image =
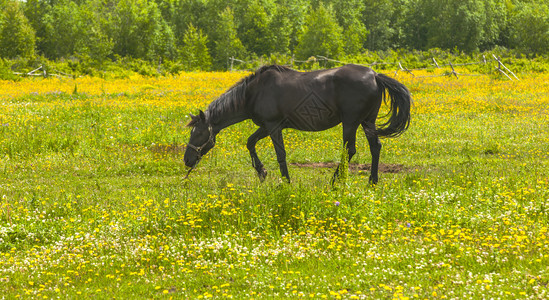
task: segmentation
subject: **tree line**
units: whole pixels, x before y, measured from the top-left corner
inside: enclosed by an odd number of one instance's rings
[[[289,55],[304,61],[315,54],[334,58],[358,54],[367,50],[374,51],[392,49],[426,50],[436,48],[466,52],[482,51],[498,46],[517,50],[527,55],[546,55],[549,51],[549,6],[545,1],[529,0],[71,0],[0,0],[0,57],[7,59],[27,59],[39,56],[51,60],[73,59],[90,61],[97,65],[125,58],[139,59],[156,63],[176,62],[187,70],[226,69],[230,57],[252,59],[273,54]]]

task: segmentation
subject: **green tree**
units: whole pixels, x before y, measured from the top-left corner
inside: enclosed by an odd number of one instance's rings
[[[400,1],[384,0],[364,0],[365,8],[362,17],[363,23],[368,32],[368,35],[364,44],[365,48],[372,50],[386,50],[393,47],[395,38],[398,34],[397,21],[397,13],[405,8]]]
[[[266,0],[251,0],[248,4],[247,9],[242,17],[242,22],[239,28],[239,35],[246,49],[258,55],[259,56],[269,54],[274,51],[274,32],[270,30],[269,25],[270,21],[270,17],[267,13],[266,7],[272,12],[274,5]]]
[[[432,23],[430,29],[430,34],[428,42],[428,47],[440,47],[449,49],[454,48],[470,51],[477,49],[483,39],[485,18],[486,12],[482,1],[478,0],[452,0],[439,7],[440,11],[437,18]]]
[[[520,3],[517,7],[514,15],[511,20],[510,24],[511,45],[529,54],[549,54],[549,7],[547,4],[531,3]]]
[[[436,47],[448,49],[456,48],[465,51],[474,51],[486,45],[490,45],[498,40],[501,29],[505,22],[504,6],[501,0],[412,0],[404,26],[408,43],[412,48],[424,50]]]
[[[26,17],[21,9],[19,1],[8,1],[4,4],[0,27],[0,57],[12,59],[17,57],[30,58],[34,56],[35,46],[35,33]]]
[[[509,19],[508,21],[509,15],[508,10],[509,0],[484,0],[485,10],[485,21],[483,31],[483,37],[479,47],[483,50],[492,48],[495,45],[499,44],[503,46],[509,46],[505,43],[507,38],[506,34],[507,34],[506,30],[508,25]]]
[[[279,0],[279,7],[278,14],[286,16],[289,22],[289,26],[287,34],[289,37],[289,43],[288,47],[290,51],[294,51],[304,30],[306,18],[309,10],[309,0]]]
[[[276,8],[276,12],[272,16],[268,26],[268,30],[270,34],[271,40],[269,41],[271,44],[271,53],[276,53],[285,54],[290,51],[289,45],[290,46],[291,39],[290,35],[292,31],[291,22],[292,22],[289,18],[289,9],[281,5]]]
[[[109,17],[112,13],[105,8],[102,0],[91,0],[80,6],[80,17],[85,28],[82,32],[81,38],[76,50],[79,55],[89,56],[92,59],[100,64],[109,58],[113,51],[114,43],[113,39],[108,35],[109,21]]]
[[[171,20],[167,22],[171,24],[175,39],[178,46],[182,45],[183,38],[187,31],[189,24],[195,24],[196,27],[210,29],[205,26],[207,22],[205,19],[209,12],[208,1],[204,0],[178,0],[174,5],[174,13]]]
[[[405,10],[403,17],[398,25],[401,32],[400,36],[404,47],[412,49],[425,50],[427,47],[427,42],[429,34],[429,24],[432,18],[436,15],[437,7],[428,6],[427,0],[410,0],[403,3],[407,4],[400,7],[400,8]],[[373,27],[370,37],[376,41],[380,41],[375,44],[379,44],[385,36],[388,36],[387,31],[384,31],[383,25],[379,24],[381,31],[385,33],[376,37]],[[371,28],[368,25],[367,28]]]
[[[161,13],[162,18],[168,23],[170,23],[173,21],[175,13],[176,13],[175,10],[178,0],[155,0],[159,9]]]
[[[172,29],[166,21],[162,19],[160,22],[160,29],[158,33],[154,42],[154,52],[156,57],[161,60],[164,59],[175,59],[177,55],[177,51],[176,47],[175,36]]]
[[[184,66],[184,70],[206,70],[210,69],[211,65],[211,57],[207,45],[207,36],[202,33],[202,31],[190,24],[188,28],[183,37],[183,47],[181,55],[181,60]]]
[[[235,25],[233,12],[228,6],[224,11],[220,13],[216,27],[217,29],[215,33],[216,39],[214,48],[215,68],[228,68],[228,61],[230,57],[242,58],[246,56],[246,51],[237,35],[236,25]]]
[[[23,9],[26,16],[35,32],[36,40],[36,49],[38,53],[44,54],[43,50],[48,42],[47,36],[47,24],[46,20],[50,14],[51,6],[48,2],[41,0],[28,0],[24,2]]]
[[[77,45],[82,44],[82,38],[86,31],[84,24],[81,19],[78,5],[74,2],[67,0],[61,0],[47,10],[48,14],[44,16],[45,31],[41,45],[41,49],[46,57],[56,59],[73,55],[77,49]]]
[[[306,19],[305,27],[303,33],[299,39],[299,43],[296,48],[296,56],[301,59],[306,59],[315,55],[321,55],[333,58],[338,58],[343,52],[343,31],[334,16],[333,10],[331,6],[326,7],[321,2],[317,9],[312,10]]]
[[[363,12],[365,9],[364,1],[360,0],[335,0],[333,1],[338,23],[343,27],[343,33],[344,45],[343,49],[346,54],[356,54],[362,51],[368,32],[365,26],[361,21]]]
[[[39,51],[47,57],[51,59],[67,58],[73,56],[80,56],[88,58],[100,63],[104,61],[109,57],[113,50],[114,44],[113,38],[109,34],[110,20],[113,13],[103,0],[92,0],[84,1],[79,5],[76,1],[62,0],[58,1],[52,6],[41,1],[29,0],[26,8],[27,14],[31,16],[35,25],[40,33],[38,46]],[[32,9],[42,9],[45,13],[43,16],[36,12]]]
[[[113,49],[115,53],[123,57],[128,56],[135,58],[153,59],[157,56],[156,49],[163,48],[157,44],[162,43],[162,39],[157,38],[162,35],[162,19],[160,11],[154,1],[144,0],[120,0],[117,5],[113,16],[114,20],[111,28],[111,32],[113,39],[115,45]]]

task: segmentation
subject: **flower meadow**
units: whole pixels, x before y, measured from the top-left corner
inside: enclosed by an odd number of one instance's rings
[[[284,131],[292,184],[281,180],[274,151],[269,138],[258,143],[258,153],[270,175],[261,184],[251,164],[245,143],[256,127],[249,120],[227,128],[218,135],[216,147],[206,155],[186,181],[183,155],[190,131],[186,126],[189,113],[197,113],[248,72],[186,73],[171,77],[131,77],[124,79],[79,78],[75,79],[26,79],[16,82],[0,80],[0,296],[7,299],[27,298],[123,298],[196,299],[206,298],[421,299],[543,299],[549,296],[549,73],[519,74],[520,82],[496,76],[428,77],[418,78],[407,74],[387,72],[410,88],[414,101],[410,129],[398,138],[382,140],[380,183],[368,186],[370,155],[364,133],[357,131],[357,151],[345,179],[332,186],[328,183],[341,156],[341,126],[322,132]]]

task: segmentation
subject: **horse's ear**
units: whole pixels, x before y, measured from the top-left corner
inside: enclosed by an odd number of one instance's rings
[[[187,125],[185,126],[188,127],[192,127],[197,123],[198,119],[198,117],[192,114],[189,114],[189,116],[191,119]]]
[[[199,113],[200,119],[205,120],[206,118],[204,112],[201,110],[199,110]]]

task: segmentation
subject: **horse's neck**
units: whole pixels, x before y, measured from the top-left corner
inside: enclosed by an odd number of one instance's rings
[[[214,132],[218,132],[225,128],[248,119],[250,117],[243,111],[227,111],[223,113],[214,117],[215,118],[209,121],[211,122]]]
[[[207,116],[213,129],[217,132],[229,126],[245,120],[249,118],[244,103],[245,92],[246,84],[240,84],[230,89],[213,102],[210,105],[207,110]]]

